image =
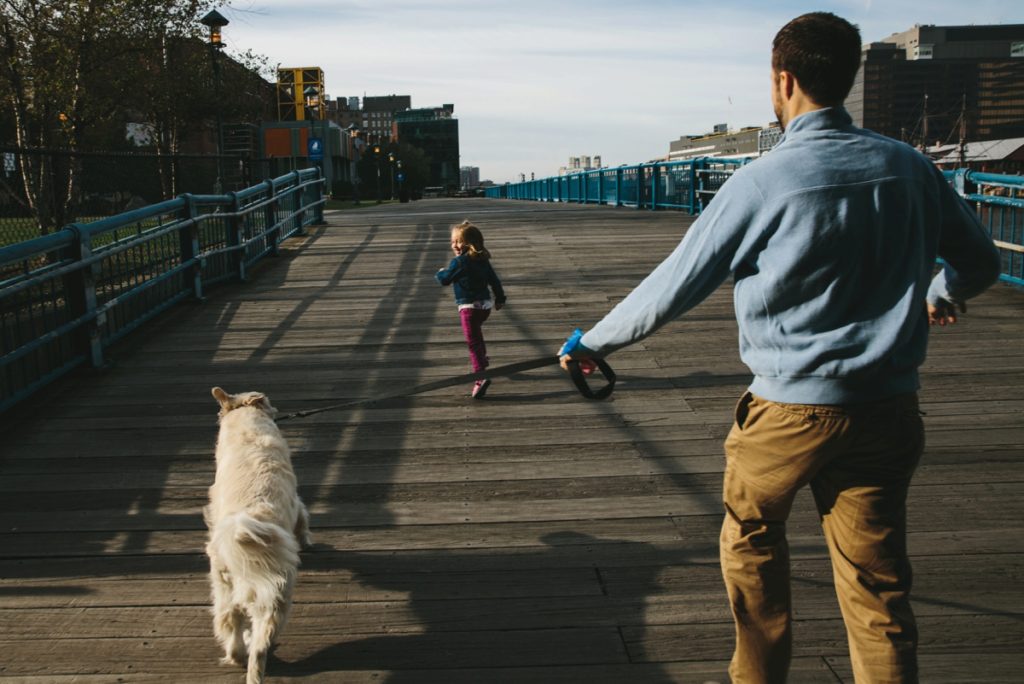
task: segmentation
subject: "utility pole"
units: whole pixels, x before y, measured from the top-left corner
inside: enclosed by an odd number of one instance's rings
[[[927,144],[929,132],[928,109],[928,95],[927,92],[924,96],[922,123],[922,135],[921,148],[923,152],[927,148]]]

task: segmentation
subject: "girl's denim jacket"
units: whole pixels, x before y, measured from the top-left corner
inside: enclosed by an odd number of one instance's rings
[[[472,259],[466,253],[452,259],[447,268],[439,270],[435,277],[442,286],[453,285],[455,299],[457,304],[470,304],[476,301],[483,301],[491,299],[490,290],[493,290],[496,303],[504,305],[506,298],[500,280],[495,272],[488,259]]]

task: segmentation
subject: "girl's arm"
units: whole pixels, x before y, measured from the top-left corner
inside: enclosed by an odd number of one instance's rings
[[[501,282],[489,261],[488,260],[486,271],[487,281],[495,295],[496,308],[500,308],[506,301],[506,297]]]
[[[443,286],[448,286],[460,276],[463,270],[460,256],[452,259],[447,269],[440,269],[435,275],[436,280]]]

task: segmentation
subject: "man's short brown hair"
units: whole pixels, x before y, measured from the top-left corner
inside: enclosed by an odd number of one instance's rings
[[[787,71],[795,77],[801,89],[819,106],[840,106],[852,87],[861,60],[861,39],[858,27],[831,13],[823,12],[814,12],[802,15],[790,21],[776,35],[773,42],[772,67],[776,72]]]

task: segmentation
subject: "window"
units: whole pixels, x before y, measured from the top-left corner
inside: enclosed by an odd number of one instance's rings
[[[1024,41],[1011,43],[1010,56],[1013,58],[1024,58]]]

